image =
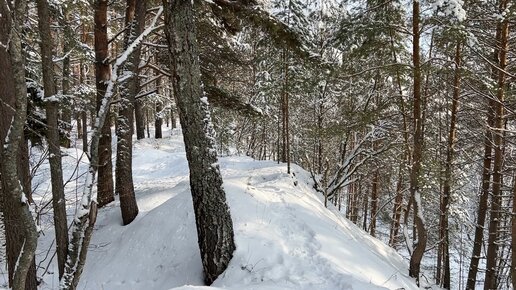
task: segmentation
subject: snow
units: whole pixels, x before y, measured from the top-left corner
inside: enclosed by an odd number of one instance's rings
[[[133,174],[140,213],[130,225],[122,226],[118,200],[104,208],[100,208],[83,275],[78,289],[116,289],[233,290],[277,290],[398,289],[418,289],[408,275],[407,262],[392,249],[369,235],[342,216],[335,208],[324,208],[322,196],[313,190],[309,173],[292,164],[292,174],[287,174],[285,165],[270,161],[257,161],[247,157],[231,156],[218,159],[234,225],[237,248],[228,268],[215,282],[211,288],[203,286],[202,266],[198,246],[192,202],[189,187],[189,173],[180,128],[169,131],[164,129],[164,136],[170,136],[161,140],[147,139],[135,141],[134,149]],[[77,170],[74,165],[83,153],[77,149],[67,149],[64,159],[65,179],[78,176],[75,182],[81,187],[88,165],[83,157]],[[38,261],[43,259],[53,240],[52,219],[48,216],[42,218],[46,234],[39,236]],[[55,289],[58,284],[55,258],[45,275],[40,289]],[[80,199],[71,188],[77,186],[73,181],[67,185],[69,198],[80,203]],[[49,181],[42,176],[37,176],[40,186],[37,190],[44,191]],[[74,204],[68,203],[69,218],[73,218]],[[50,196],[39,193],[34,198],[46,199]],[[48,163],[41,166],[46,171]],[[39,264],[44,267],[49,260]],[[46,270],[39,269],[40,276]]]

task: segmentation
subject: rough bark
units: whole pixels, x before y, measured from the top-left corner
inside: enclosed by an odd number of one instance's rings
[[[109,61],[107,25],[107,14],[108,0],[96,0],[94,6],[94,17],[95,27],[94,31],[95,39],[95,63],[96,85],[97,92],[96,99],[96,105],[97,113],[101,106],[103,98],[106,92],[107,85],[111,76]],[[108,117],[102,128],[102,135],[99,142],[99,156],[98,179],[97,189],[98,191],[98,206],[101,207],[113,201],[114,201],[113,179],[112,172],[112,166],[111,129],[109,117]]]
[[[41,39],[41,48],[44,95],[46,103],[47,131],[47,138],[49,150],[49,159],[51,175],[52,193],[53,216],[56,239],[56,248],[58,264],[59,277],[62,277],[67,256],[68,238],[68,234],[65,197],[64,192],[62,165],[62,160],[60,148],[60,142],[58,122],[58,111],[59,102],[55,100],[57,91],[54,79],[53,56],[53,44],[50,26],[51,22],[47,0],[37,0],[38,16],[38,22]]]
[[[222,179],[217,161],[216,151],[214,147],[214,133],[210,118],[207,100],[202,91],[200,76],[199,51],[196,36],[195,26],[193,22],[192,1],[176,0],[164,1],[166,9],[166,30],[171,56],[171,70],[173,74],[173,85],[183,133],[190,173],[190,183],[197,227],[198,239],[206,284],[211,284],[227,267],[235,249],[232,221],[222,185]]]
[[[420,30],[419,26],[420,4],[418,0],[413,0],[413,50],[412,54],[413,66],[413,123],[414,130],[413,137],[412,167],[410,174],[410,191],[414,213],[415,228],[417,239],[414,246],[414,250],[411,255],[409,267],[409,275],[417,280],[416,282],[419,286],[420,267],[422,258],[426,248],[427,238],[427,232],[422,214],[421,201],[421,194],[419,186],[419,178],[421,169],[423,136],[422,121],[421,78],[420,49]]]
[[[141,50],[138,48],[129,56],[129,60],[121,71],[126,73],[130,73],[130,76],[120,83],[120,98],[116,132],[118,141],[117,146],[116,173],[116,192],[120,198],[120,204],[123,222],[124,225],[131,223],[138,214],[138,208],[135,196],[132,174],[132,151],[133,117],[135,97],[139,91],[138,66],[140,59],[140,54]],[[137,35],[141,34],[143,30],[146,4],[146,1],[127,0],[125,24],[127,28],[124,43],[124,51],[132,41],[133,42]]]
[[[498,66],[500,70],[498,70],[497,89],[496,101],[494,103],[494,120],[493,127],[495,131],[493,140],[494,154],[491,207],[490,208],[489,234],[487,252],[486,273],[484,285],[484,290],[492,289],[496,289],[497,285],[497,271],[496,266],[498,258],[498,246],[497,244],[500,213],[502,200],[501,199],[501,192],[503,173],[502,174],[503,158],[503,150],[504,142],[502,134],[504,127],[504,106],[506,78],[505,70],[507,66],[507,55],[509,47],[509,23],[506,17],[501,23],[500,36],[497,40],[499,44],[499,54],[498,58],[499,62]],[[500,3],[500,11],[504,11],[507,7],[509,0],[502,0]]]
[[[16,290],[31,289],[36,289],[37,285],[34,261],[34,255],[37,245],[37,230],[29,207],[26,193],[30,191],[26,179],[24,166],[20,166],[21,154],[26,154],[26,144],[23,137],[23,128],[26,121],[27,100],[26,96],[25,69],[22,52],[22,46],[20,37],[21,33],[15,30],[22,26],[27,7],[25,1],[16,1],[13,6],[4,0],[0,5],[0,43],[9,45],[0,46],[0,82],[2,86],[0,93],[0,149],[0,161],[2,209],[4,216],[6,239],[7,262],[9,286]]]

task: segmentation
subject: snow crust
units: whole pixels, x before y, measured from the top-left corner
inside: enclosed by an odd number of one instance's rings
[[[392,249],[363,231],[347,220],[334,208],[326,209],[321,196],[313,190],[309,174],[296,165],[291,166],[293,174],[286,174],[286,165],[268,161],[257,161],[247,157],[223,157],[219,161],[233,221],[237,248],[228,269],[209,287],[203,286],[202,269],[188,179],[188,167],[180,129],[170,131],[164,130],[164,136],[173,136],[158,140],[148,139],[135,141],[133,171],[140,214],[129,226],[123,226],[118,201],[100,210],[79,289],[117,289],[232,290],[281,290],[398,289],[418,289],[408,274],[406,262]],[[41,289],[54,289],[58,282],[55,260],[43,278]],[[43,258],[53,238],[52,226],[47,226],[45,235],[40,236],[39,261]],[[78,175],[87,170],[87,165],[83,162],[74,174]],[[67,164],[65,176],[73,174],[74,166]],[[74,205],[69,205],[69,215],[72,219]],[[72,163],[73,158],[67,157],[64,161]],[[44,222],[52,222],[50,217]]]

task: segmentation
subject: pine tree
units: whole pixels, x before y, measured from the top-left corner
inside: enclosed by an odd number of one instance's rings
[[[214,135],[207,99],[202,90],[200,75],[199,52],[196,37],[196,30],[193,21],[193,6],[190,1],[175,0],[167,2],[163,1],[166,8],[166,31],[171,57],[170,69],[173,75],[173,83],[190,171],[190,183],[197,227],[198,240],[204,272],[205,284],[210,285],[227,267],[235,249],[233,226],[229,210],[222,185],[222,180],[216,154]]]

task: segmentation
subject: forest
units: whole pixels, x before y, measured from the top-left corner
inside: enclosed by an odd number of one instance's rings
[[[316,241],[302,243],[319,254],[322,234],[311,228],[319,224],[297,224],[303,217],[329,212],[354,226],[372,246],[379,239],[393,253],[383,260],[403,259],[400,274],[414,283],[401,289],[516,289],[516,112],[516,38],[511,31],[516,22],[516,5],[507,0],[53,0],[0,0],[0,289],[167,289],[195,282],[163,286],[92,286],[96,255],[105,226],[114,229],[109,249],[119,240],[130,243],[140,228],[150,227],[159,234],[160,227],[135,225],[154,215],[147,203],[160,192],[148,193],[151,183],[170,193],[162,204],[191,216],[193,236],[187,242],[197,246],[200,285],[213,285],[226,289],[396,289],[373,281],[371,288],[344,281],[318,288],[315,277],[293,281],[266,275],[258,279],[298,283],[298,287],[239,284],[227,285],[244,247],[254,244],[242,238],[243,227],[258,221],[238,207],[247,201],[238,195],[248,194],[259,200],[258,185],[283,191],[283,181],[290,186],[287,195],[278,195],[286,209],[278,210],[278,219],[290,220],[298,236],[286,229],[277,241],[310,236]],[[298,203],[307,197],[289,198],[298,191],[315,197],[300,218]],[[356,249],[342,241],[321,265],[344,258],[339,249]],[[186,207],[171,205],[177,190],[188,192]],[[256,276],[260,260],[253,265],[242,262],[240,272]],[[238,171],[230,169],[245,161],[240,173],[246,190],[236,191]],[[157,224],[175,223],[175,212],[165,213]],[[162,231],[162,244],[181,253]],[[181,148],[180,161],[160,167],[176,153]],[[117,258],[123,260],[136,253],[118,251]],[[297,246],[287,243],[286,250],[291,257]],[[123,270],[105,266],[106,274]],[[272,211],[274,194],[267,198]],[[182,177],[172,183],[171,175]]]

